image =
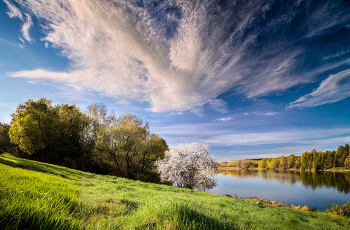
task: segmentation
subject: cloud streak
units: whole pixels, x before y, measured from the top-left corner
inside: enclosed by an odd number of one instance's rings
[[[29,36],[29,30],[30,28],[33,24],[31,16],[29,14],[25,14],[27,21],[23,23],[21,30],[22,33],[24,38],[28,41],[30,42],[34,40]],[[23,15],[19,9],[17,7],[6,0],[3,0],[6,5],[8,6],[9,12],[7,12],[10,18],[14,18],[17,17],[21,19],[23,22]],[[24,44],[19,44],[20,48],[24,48]],[[22,43],[24,43],[23,39],[20,36],[19,38]]]
[[[300,108],[305,107],[313,107],[318,106],[324,104],[333,103],[344,99],[350,96],[350,69],[348,69],[335,74],[331,75],[321,83],[319,87],[315,91],[300,98],[294,102],[290,104],[287,108],[291,108],[296,107]]]
[[[308,57],[314,55],[306,52],[306,48],[300,40],[307,40],[324,34],[331,29],[348,21],[347,11],[338,3],[330,4],[322,2],[311,9],[307,2],[282,5],[273,1],[229,1],[222,3],[212,1],[174,0],[154,2],[97,0],[93,1],[61,0],[14,0],[26,14],[27,20],[22,26],[23,37],[28,41],[32,41],[28,31],[32,24],[31,14],[44,22],[43,28],[46,35],[42,40],[51,46],[61,50],[61,54],[71,60],[71,66],[66,72],[56,72],[40,69],[10,73],[9,76],[39,79],[46,79],[66,84],[77,89],[84,89],[121,100],[145,102],[150,104],[150,111],[159,112],[171,110],[178,111],[190,110],[202,115],[200,107],[207,103],[212,109],[223,113],[227,111],[225,102],[217,97],[227,91],[250,98],[258,97],[286,90],[294,86],[314,81],[319,73],[313,70],[317,67],[304,64]],[[6,0],[3,1],[9,6],[9,17],[22,17],[21,12]],[[331,7],[338,17],[331,18],[326,8]],[[305,21],[299,27],[295,28],[294,21]],[[325,14],[329,21],[317,23]],[[302,9],[310,13],[304,15],[298,14]]]
[[[21,29],[23,36],[26,40],[30,42],[34,40],[30,37],[29,32],[30,27],[34,24],[33,23],[31,17],[29,14],[26,14],[27,20],[22,26],[22,29]]]
[[[4,3],[8,6],[9,12],[6,13],[8,14],[10,18],[13,18],[17,17],[21,19],[23,22],[23,19],[22,14],[18,8],[7,1],[8,0],[3,0]]]
[[[223,123],[184,124],[169,125],[162,127],[154,127],[157,133],[165,137],[170,144],[175,145],[181,143],[186,143],[197,142],[204,143],[210,146],[250,146],[269,145],[283,144],[286,145],[308,145],[316,147],[322,144],[347,143],[350,139],[350,128],[318,129],[317,128],[305,130],[306,129],[290,129],[287,131],[278,130],[265,132],[251,131],[248,130],[244,132],[236,127],[223,122]]]

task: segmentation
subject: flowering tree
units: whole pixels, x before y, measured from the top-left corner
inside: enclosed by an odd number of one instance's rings
[[[184,187],[192,189],[196,187],[205,191],[205,188],[211,188],[217,184],[214,178],[214,171],[216,167],[216,164],[213,158],[211,158],[208,148],[204,145],[196,143],[186,144],[181,145],[177,148],[171,148],[165,152],[165,157],[157,161],[158,172],[160,173],[162,181],[167,181],[172,183],[176,183],[177,186]]]

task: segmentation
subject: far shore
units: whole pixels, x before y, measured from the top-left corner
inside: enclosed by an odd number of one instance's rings
[[[262,170],[266,170],[283,171],[316,171],[314,170],[310,170],[292,169],[283,169],[285,170],[279,169],[262,168],[258,168],[254,167],[250,168],[232,167],[220,167],[219,166],[218,171],[231,171],[248,170],[255,171]],[[319,170],[317,171],[322,171],[339,172],[350,172],[350,169],[327,169],[325,170]]]

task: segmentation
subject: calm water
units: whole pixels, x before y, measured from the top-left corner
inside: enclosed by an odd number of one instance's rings
[[[207,191],[217,194],[236,196],[241,197],[257,197],[273,201],[303,206],[305,205],[320,210],[325,210],[327,206],[331,207],[333,203],[343,204],[350,201],[350,173],[320,172],[305,172],[283,171],[255,171],[242,170],[238,171],[222,171],[215,176],[219,184],[214,188]]]

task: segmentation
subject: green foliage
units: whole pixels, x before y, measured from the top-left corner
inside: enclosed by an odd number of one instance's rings
[[[287,168],[287,158],[282,155],[279,159],[279,168],[283,170]]]
[[[169,186],[129,180],[112,176],[103,176],[52,165],[1,155],[0,161],[10,163],[18,168],[0,164],[0,221],[2,229],[348,229],[350,225],[350,220],[346,217],[274,206],[269,204],[256,204],[256,201],[246,199],[234,198]],[[40,172],[21,169],[17,167],[31,168]]]
[[[267,166],[267,159],[261,159],[258,164],[258,168],[266,168]]]
[[[107,155],[107,159],[113,162],[116,169],[115,175],[135,179],[146,181],[151,181],[158,177],[157,176],[155,167],[155,163],[157,159],[164,157],[164,153],[168,148],[168,147],[165,141],[157,135],[149,133],[149,123],[143,124],[141,119],[131,114],[128,114],[114,119],[106,125],[101,125],[97,135],[97,140],[96,145],[98,151]]]
[[[9,133],[9,137],[10,137],[12,143],[18,145],[21,150],[29,154],[33,154],[37,150],[43,149],[45,146],[42,139],[42,136],[38,121],[34,120],[33,116],[30,114],[26,115],[25,115],[17,117],[11,126]]]
[[[289,169],[314,170],[324,170],[329,169],[333,167],[337,167],[350,166],[350,149],[348,144],[345,144],[345,146],[341,146],[335,151],[317,152],[315,149],[310,152],[305,152],[299,157],[297,157],[293,154],[287,157],[282,156],[275,158],[268,158],[259,160],[258,164],[258,168],[281,169],[279,170]],[[246,162],[243,164],[246,165],[249,160],[238,160],[240,161],[235,161],[237,165],[242,167],[242,162]],[[228,162],[223,162],[218,164],[221,166],[227,166]]]
[[[273,169],[278,169],[279,161],[278,159],[272,158],[268,163],[268,168]]]
[[[0,151],[8,151],[10,147],[12,147],[8,134],[10,127],[8,124],[2,123],[0,121]]]
[[[30,155],[30,158],[44,162],[52,163],[69,167],[102,174],[111,174],[146,181],[159,181],[155,168],[155,162],[158,158],[162,158],[168,147],[165,141],[158,136],[149,132],[149,126],[147,122],[144,125],[141,119],[131,114],[118,117],[103,104],[92,104],[88,107],[88,111],[85,115],[74,105],[63,104],[53,106],[50,100],[42,98],[37,101],[29,100],[24,103],[19,105],[16,110],[12,115],[11,127],[7,129],[12,143],[19,147],[20,150]],[[0,142],[4,139],[2,134],[6,127],[2,125],[0,131]]]
[[[337,215],[340,215],[350,217],[350,202],[348,202],[342,205],[340,205],[333,203],[333,204],[331,208],[332,209],[329,209],[327,208],[326,212],[329,213]]]

